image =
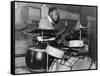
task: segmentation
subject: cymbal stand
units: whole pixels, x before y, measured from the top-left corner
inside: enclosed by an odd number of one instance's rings
[[[46,50],[47,56],[47,61],[46,70],[48,73],[48,61],[49,57],[48,54],[48,50]],[[43,31],[41,32],[42,38],[43,40]],[[46,42],[47,44],[48,46],[48,42]],[[42,40],[42,42],[43,42],[43,41]]]

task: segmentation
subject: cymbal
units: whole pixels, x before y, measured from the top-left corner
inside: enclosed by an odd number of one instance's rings
[[[29,32],[30,33],[43,33],[41,32],[46,33],[57,33],[57,30],[45,29],[37,29]]]
[[[88,29],[90,27],[82,27],[84,26],[80,27],[80,29]]]

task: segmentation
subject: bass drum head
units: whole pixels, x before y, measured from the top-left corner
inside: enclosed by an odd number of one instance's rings
[[[92,63],[93,63],[91,58],[89,57],[85,57],[82,59],[80,59],[74,63],[71,70],[87,70],[91,68]]]
[[[63,62],[61,59],[55,60],[52,62],[52,64],[49,69],[49,72],[54,71],[65,71],[78,70],[85,70],[92,69],[92,67],[95,67],[93,62],[91,58],[89,57],[72,57],[66,61],[63,60]],[[62,62],[61,63],[61,61],[62,61]]]

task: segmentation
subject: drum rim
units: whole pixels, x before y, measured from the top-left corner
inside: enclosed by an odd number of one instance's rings
[[[46,50],[45,49],[41,49],[33,47],[28,48],[29,50],[34,51],[42,52],[46,52]]]
[[[47,70],[45,69],[34,69],[34,70],[28,67],[26,68],[31,72],[45,72]]]

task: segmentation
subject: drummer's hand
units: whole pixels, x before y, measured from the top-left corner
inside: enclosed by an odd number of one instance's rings
[[[42,37],[41,36],[37,36],[38,41],[43,41]]]
[[[22,31],[23,34],[27,34],[27,32],[26,31]]]
[[[62,42],[60,39],[56,42],[59,44],[63,43]]]
[[[89,51],[87,50],[89,49],[87,44],[84,44],[84,47],[85,51]]]
[[[61,37],[60,33],[57,33],[56,36],[56,40],[60,39],[60,35]]]

